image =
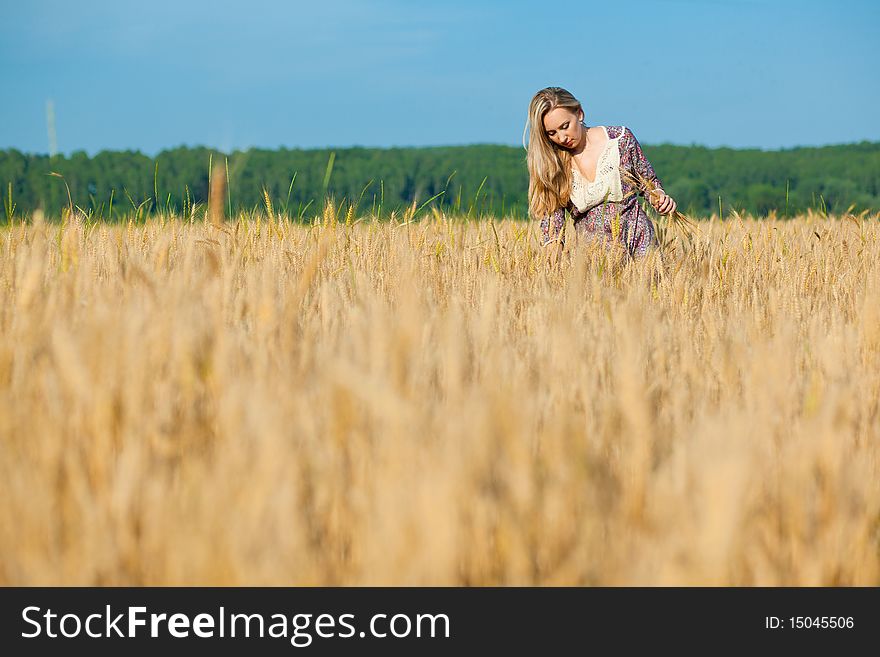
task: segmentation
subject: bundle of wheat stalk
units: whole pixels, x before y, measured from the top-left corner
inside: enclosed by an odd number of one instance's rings
[[[667,219],[666,226],[659,227],[658,234],[662,246],[666,246],[671,243],[671,237],[668,241],[665,236],[666,228],[670,225],[680,238],[690,243],[696,234],[700,232],[699,227],[682,212],[677,209],[666,215]],[[638,173],[624,170],[622,174],[624,181],[631,185],[630,194],[634,194],[641,190],[649,197],[661,191],[653,180]]]

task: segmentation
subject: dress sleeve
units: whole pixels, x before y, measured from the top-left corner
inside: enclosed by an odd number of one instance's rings
[[[644,154],[640,144],[631,130],[628,128],[624,128],[628,142],[629,159],[632,167],[638,175],[644,179],[652,181],[655,187],[664,190],[663,186],[653,167]],[[646,190],[640,190],[644,194]]]
[[[563,230],[565,217],[564,208],[559,208],[550,215],[542,218],[540,224],[542,235],[542,241],[541,246],[545,246],[558,240],[561,246],[564,246],[564,234]],[[552,236],[551,233],[551,221],[552,223]]]

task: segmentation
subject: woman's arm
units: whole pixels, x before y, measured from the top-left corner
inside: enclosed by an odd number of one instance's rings
[[[564,232],[565,212],[565,208],[558,208],[549,216],[543,217],[540,223],[542,235],[541,247],[551,246],[547,250],[547,262],[550,266],[560,261],[562,251],[564,247]]]
[[[561,249],[564,245],[564,230],[565,212],[564,208],[557,208],[552,215],[543,217],[540,223],[542,234],[542,241],[541,246],[546,246],[551,243],[558,241]],[[551,233],[551,221],[552,223],[552,236]]]
[[[663,186],[653,167],[645,155],[636,137],[629,128],[625,128],[629,142],[628,147],[632,167],[640,179],[645,181],[642,193],[659,213],[666,214],[673,212],[676,208],[676,202],[664,192]]]

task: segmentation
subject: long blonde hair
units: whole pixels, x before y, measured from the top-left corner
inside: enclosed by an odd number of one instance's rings
[[[581,103],[568,91],[560,87],[548,87],[536,92],[529,105],[527,128],[530,134],[527,149],[527,163],[529,174],[529,213],[536,218],[541,218],[568,204],[570,196],[571,176],[571,153],[556,146],[547,135],[543,121],[546,114],[557,107],[568,109],[576,115],[582,111]]]

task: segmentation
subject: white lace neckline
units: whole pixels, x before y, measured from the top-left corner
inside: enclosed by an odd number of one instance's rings
[[[611,139],[606,126],[602,126],[608,138],[602,148],[597,159],[596,166],[596,170],[593,181],[591,181],[584,176],[572,157],[572,168],[586,184],[595,184],[598,180],[599,177],[600,165],[612,140]]]
[[[619,161],[620,157],[618,144],[620,136],[612,139],[606,127],[602,126],[608,138],[597,159],[595,177],[593,181],[588,180],[580,171],[577,165],[572,160],[572,167],[571,200],[579,211],[582,212],[604,201],[619,201],[623,200],[622,187],[619,172]]]

